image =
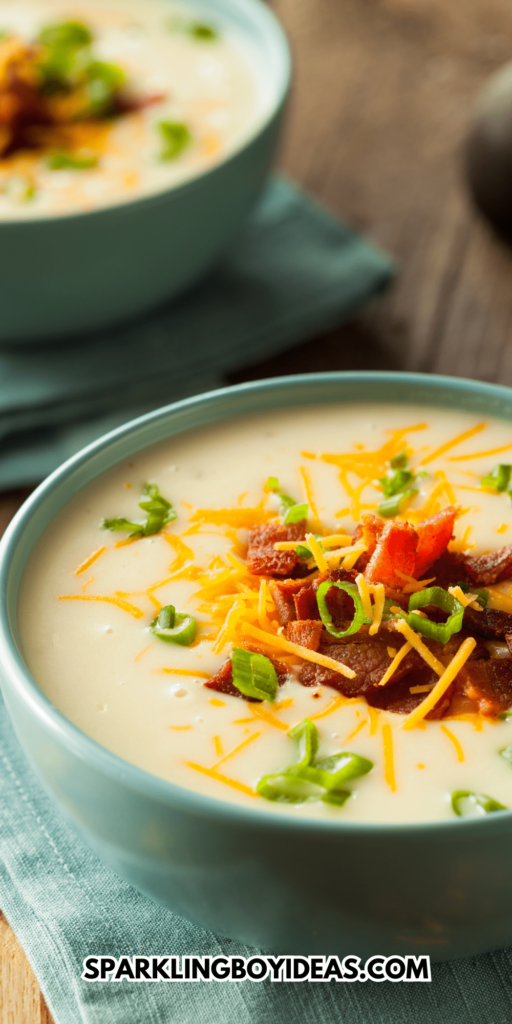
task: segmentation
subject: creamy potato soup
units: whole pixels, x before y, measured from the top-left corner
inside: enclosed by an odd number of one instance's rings
[[[423,821],[489,813],[512,806],[512,637],[512,573],[511,426],[505,422],[431,408],[363,404],[302,407],[261,414],[195,430],[134,455],[79,494],[56,519],[36,547],[25,572],[19,603],[22,650],[31,673],[48,698],[75,724],[102,745],[146,771],[211,797],[274,813],[346,821]]]
[[[69,4],[56,0],[0,0],[0,219],[12,219],[84,211],[146,195],[183,182],[225,158],[250,136],[268,111],[272,101],[250,40],[234,27],[209,17],[208,8],[155,0],[90,0]]]

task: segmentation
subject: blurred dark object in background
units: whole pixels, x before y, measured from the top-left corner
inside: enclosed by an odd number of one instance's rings
[[[473,198],[478,208],[500,234],[512,242],[512,62],[493,75],[477,102],[474,121],[471,127],[466,145],[466,162],[468,181]]]

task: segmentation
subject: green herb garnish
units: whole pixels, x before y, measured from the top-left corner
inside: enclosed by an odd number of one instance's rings
[[[105,519],[102,524],[103,528],[113,531],[130,531],[130,537],[141,537],[148,536],[158,533],[163,527],[177,518],[177,513],[170,502],[161,495],[158,486],[154,484],[144,486],[142,493],[149,499],[139,503],[139,507],[147,512],[147,518],[145,523],[134,523],[123,517]]]
[[[125,82],[126,78],[124,71],[114,63],[93,60],[85,67],[84,72],[86,83],[84,90],[88,101],[89,111],[96,116],[104,116],[112,111],[115,94],[119,91]]]
[[[190,35],[194,38],[203,41],[216,41],[219,37],[219,33],[212,25],[201,22],[193,22],[188,25],[187,30]]]
[[[385,518],[391,518],[403,512],[417,495],[419,491],[412,485],[419,479],[428,475],[423,472],[416,474],[407,467],[408,458],[406,452],[402,451],[390,460],[390,467],[394,472],[378,479],[384,495],[384,500],[378,505],[378,514]]]
[[[94,155],[88,156],[74,156],[73,154],[62,152],[55,152],[48,155],[46,159],[46,166],[52,170],[83,170],[92,168],[97,166],[98,162],[98,157]]]
[[[368,622],[365,614],[361,597],[357,585],[353,583],[345,583],[326,580],[320,584],[316,593],[317,603],[321,618],[324,625],[329,633],[337,638],[342,638],[358,632],[362,625]],[[345,592],[350,596],[354,603],[354,618],[347,630],[337,630],[333,625],[331,616],[326,601],[326,595],[332,586]]]
[[[469,817],[476,816],[483,813],[491,813],[497,811],[509,809],[507,807],[489,796],[481,793],[460,790],[453,793],[451,799],[452,807],[454,811],[458,816]]]
[[[378,512],[381,517],[386,518],[390,518],[398,515],[404,512],[418,494],[418,490],[414,489],[409,489],[393,496],[381,502],[378,507]]]
[[[499,492],[503,492],[508,491],[512,498],[512,493],[509,488],[512,471],[512,465],[508,464],[497,464],[492,471],[481,479],[481,487],[491,488]]]
[[[276,494],[280,503],[280,514],[285,525],[287,525],[307,519],[308,513],[308,504],[300,504],[288,495],[280,491],[278,477],[269,477],[267,483],[267,490]],[[311,553],[306,557],[312,557]]]
[[[282,772],[265,776],[259,780],[256,789],[259,795],[269,800],[288,803],[300,803],[321,800],[341,807],[350,795],[350,791],[342,787],[346,782],[368,773],[373,766],[372,762],[356,754],[348,752],[340,752],[320,760],[316,759],[318,747],[318,730],[310,719],[306,718],[296,726],[289,730],[288,735],[299,742],[299,762]]]
[[[173,122],[159,122],[158,127],[164,143],[160,156],[161,160],[173,160],[178,158],[181,154],[193,141],[193,137],[187,125],[183,123]]]
[[[278,687],[278,680],[276,671],[270,659],[261,654],[249,651],[243,648],[234,648],[232,652],[232,677],[233,685],[245,696],[273,702],[276,696]]]
[[[498,752],[512,767],[512,745],[509,745]],[[507,717],[507,713],[504,715],[500,715],[500,719],[501,718]]]
[[[195,638],[197,630],[197,626],[196,621],[193,616],[183,613],[177,613],[173,605],[169,605],[162,608],[157,616],[151,624],[150,629],[161,640],[185,646],[189,646]]]

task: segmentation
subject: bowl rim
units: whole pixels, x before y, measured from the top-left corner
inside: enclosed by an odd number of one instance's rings
[[[248,10],[264,29],[265,36],[280,50],[281,74],[275,85],[274,96],[267,111],[255,122],[253,127],[220,161],[197,172],[177,184],[162,187],[150,193],[118,200],[89,210],[81,210],[58,213],[43,213],[28,217],[8,217],[0,220],[0,230],[4,231],[16,229],[33,230],[38,226],[61,224],[108,215],[128,214],[134,209],[155,205],[167,201],[170,195],[178,200],[187,192],[201,186],[205,180],[233,162],[262,136],[283,109],[290,89],[293,68],[291,51],[287,35],[276,14],[261,0],[219,0],[226,5],[226,21],[230,20],[233,10]]]
[[[189,397],[147,413],[118,427],[85,447],[61,465],[36,488],[13,517],[0,543],[0,682],[6,675],[25,706],[57,743],[63,745],[70,754],[108,776],[113,783],[124,784],[140,795],[197,816],[238,823],[249,829],[306,831],[351,836],[380,833],[391,838],[422,836],[426,839],[439,838],[455,828],[480,834],[482,829],[498,832],[512,821],[512,808],[479,818],[461,818],[406,822],[367,822],[329,818],[294,817],[264,808],[252,809],[248,806],[203,794],[155,775],[127,761],[100,744],[69,720],[46,696],[30,673],[16,644],[9,615],[10,576],[18,545],[42,503],[52,491],[94,456],[139,432],[176,414],[189,412],[197,407],[221,405],[226,400],[285,389],[292,393],[310,385],[325,387],[341,384],[405,385],[427,387],[433,395],[449,388],[468,395],[476,394],[492,403],[497,398],[512,404],[512,388],[451,376],[393,371],[341,371],[301,374],[264,379],[223,388]],[[225,411],[218,416],[213,416],[206,422],[220,422],[240,413]],[[170,437],[205,425],[204,420],[201,424],[180,426]],[[160,442],[154,438],[134,449],[142,451]],[[71,499],[69,497],[59,505],[58,514]],[[103,467],[85,486],[106,471]],[[33,548],[32,544],[24,562],[24,569]],[[117,455],[115,464],[127,455]]]

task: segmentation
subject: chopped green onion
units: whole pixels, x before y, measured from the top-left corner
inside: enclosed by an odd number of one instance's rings
[[[414,499],[419,491],[415,489],[410,489],[386,499],[380,503],[377,510],[380,516],[384,518],[390,518],[402,513]]]
[[[403,616],[412,628],[426,637],[446,644],[452,635],[462,630],[463,618],[465,610],[463,604],[441,587],[434,586],[411,594],[408,607],[409,615]],[[437,623],[418,615],[410,615],[413,611],[430,605],[439,608],[449,616],[445,623]]]
[[[120,89],[124,83],[126,78],[124,71],[114,63],[94,60],[85,67],[84,72],[87,82],[85,89],[90,111],[97,116],[103,116],[111,112],[112,105],[115,95]]]
[[[499,751],[499,752],[502,757],[512,766],[512,744]],[[504,716],[500,714],[500,718],[507,717],[506,713]]]
[[[94,155],[88,156],[74,156],[71,154],[63,152],[55,152],[48,155],[46,159],[46,166],[52,170],[61,170],[65,169],[80,170],[90,169],[97,166],[98,162],[98,157]]]
[[[195,38],[202,41],[213,41],[218,39],[218,32],[214,27],[208,24],[199,22],[191,22],[188,27],[188,33]]]
[[[318,732],[317,728],[309,718],[305,718],[302,722],[291,728],[288,732],[289,737],[297,740],[299,744],[299,752],[300,760],[297,767],[304,767],[313,764],[318,748]]]
[[[159,157],[163,160],[173,160],[178,158],[181,154],[193,141],[193,137],[187,125],[183,123],[173,122],[159,122],[158,128],[165,144]]]
[[[324,625],[329,633],[337,638],[342,638],[358,632],[362,625],[368,621],[366,618],[361,597],[357,586],[353,583],[345,583],[326,580],[320,584],[316,592],[317,603],[321,618]],[[331,616],[326,601],[326,596],[331,587],[335,587],[347,593],[352,599],[354,603],[354,618],[347,630],[337,630],[333,625]]]
[[[458,816],[471,817],[484,813],[489,813],[507,809],[507,807],[489,796],[481,793],[460,790],[453,793],[451,800],[453,810]]]
[[[404,449],[398,454],[390,459],[390,465],[392,469],[403,469],[407,466],[408,458]]]
[[[267,483],[267,490],[277,494],[280,504],[280,513],[283,518],[283,523],[287,525],[307,519],[308,513],[308,504],[299,504],[292,498],[288,495],[280,491],[278,477],[269,477]]]
[[[197,626],[196,621],[193,616],[183,613],[177,613],[174,606],[170,605],[162,608],[157,616],[151,624],[150,629],[161,640],[185,646],[189,646],[195,638],[197,630]]]
[[[177,518],[177,513],[170,502],[160,494],[158,486],[154,484],[146,484],[143,489],[143,495],[147,495],[149,500],[140,502],[139,507],[148,513],[146,522],[142,524],[130,522],[124,517],[105,519],[102,524],[102,528],[114,531],[121,530],[131,530],[130,537],[137,537],[149,536],[158,533],[163,527]]]
[[[15,174],[9,177],[2,189],[9,197],[18,202],[29,202],[36,196],[36,188],[32,179],[28,176]]]
[[[378,479],[382,486],[385,499],[394,496],[404,491],[409,483],[415,479],[415,474],[406,469],[399,469],[390,477],[383,477]]]
[[[294,504],[288,508],[284,516],[283,523],[286,525],[302,521],[306,519],[308,514],[308,504]]]
[[[503,712],[497,717],[501,720],[507,720],[512,719],[512,710],[507,711]]]
[[[500,492],[508,490],[512,471],[512,465],[508,464],[498,464],[492,469],[491,473],[485,476],[481,480],[481,486],[494,489]]]
[[[88,45],[92,42],[92,35],[90,31],[83,23],[76,21],[68,21],[48,25],[39,32],[38,41],[41,45],[48,47],[61,47],[69,49],[78,49]]]
[[[299,803],[318,800],[339,806],[343,805],[350,795],[351,791],[341,788],[341,784],[366,774],[373,768],[373,763],[367,759],[349,752],[340,752],[317,761],[315,759],[318,746],[318,731],[313,722],[307,718],[288,731],[288,735],[299,742],[299,762],[286,770],[260,779],[256,787],[258,794],[269,800],[290,803]]]
[[[232,662],[233,684],[244,696],[257,698],[261,700],[274,701],[277,694],[278,680],[275,669],[271,661],[264,655],[241,648],[234,648],[232,652]]]
[[[307,545],[298,544],[295,550],[298,558],[309,559],[313,557],[312,552]]]

